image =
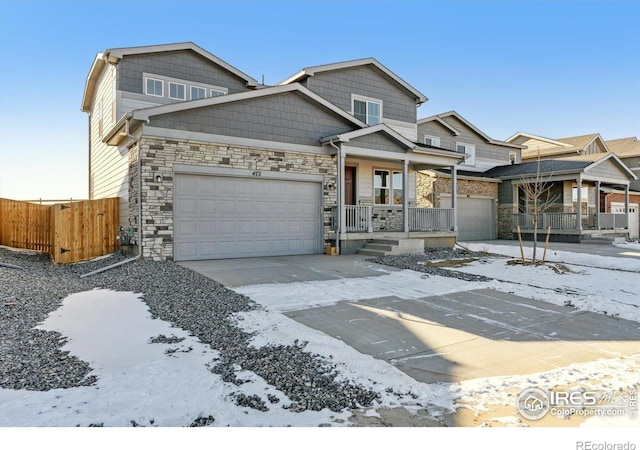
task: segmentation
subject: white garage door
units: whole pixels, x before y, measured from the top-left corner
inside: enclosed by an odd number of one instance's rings
[[[175,261],[322,253],[321,183],[310,182],[200,175],[176,174],[174,188],[174,257]]]
[[[495,239],[495,229],[493,199],[458,197],[457,223],[458,225],[458,240],[462,241],[485,240],[490,240]],[[443,199],[444,207],[450,207],[451,198]]]

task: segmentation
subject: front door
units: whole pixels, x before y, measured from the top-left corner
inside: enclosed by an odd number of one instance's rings
[[[344,187],[345,185],[344,194],[344,205],[356,205],[356,167],[345,166],[345,177]]]

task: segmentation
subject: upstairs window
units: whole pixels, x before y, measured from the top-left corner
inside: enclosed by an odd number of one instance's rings
[[[146,94],[149,95],[163,97],[163,86],[164,84],[162,80],[151,78],[146,78]]]
[[[436,147],[440,147],[440,138],[435,136],[425,135],[424,138],[424,144]]]
[[[206,89],[202,87],[195,86],[191,86],[190,89],[190,99],[193,100],[201,99],[206,97]]]
[[[169,82],[169,98],[179,100],[186,100],[186,87],[184,84]]]
[[[456,148],[457,152],[461,153],[465,153],[470,156],[468,156],[463,164],[470,166],[475,166],[475,145],[461,143],[457,143]]]
[[[356,118],[369,125],[375,125],[381,122],[382,114],[382,101],[380,100],[363,97],[352,96],[352,102],[353,114]]]
[[[211,89],[211,97],[215,97],[225,95],[227,94],[227,92],[217,89]]]

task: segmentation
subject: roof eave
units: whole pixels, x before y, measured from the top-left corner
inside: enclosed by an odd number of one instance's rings
[[[103,53],[98,53],[88,74],[81,104],[81,112],[89,112],[93,101],[94,93],[96,84],[106,63]]]

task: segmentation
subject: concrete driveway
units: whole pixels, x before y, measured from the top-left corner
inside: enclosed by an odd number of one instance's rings
[[[393,283],[376,298],[340,302],[327,306],[285,311],[288,317],[336,338],[361,352],[386,361],[421,382],[448,382],[503,375],[513,375],[543,372],[575,363],[638,353],[640,327],[638,323],[554,305],[484,288],[456,292],[444,295],[432,295],[429,280],[426,276],[419,288],[425,295],[406,299],[394,295]],[[323,290],[343,278],[358,278],[362,286],[376,281],[376,277],[393,278],[396,269],[367,262],[366,258],[358,255],[335,257],[323,255],[300,256],[185,262],[180,264],[203,274],[231,288],[268,283],[278,283],[275,287],[281,292],[288,289],[287,283],[310,282],[308,289]]]

